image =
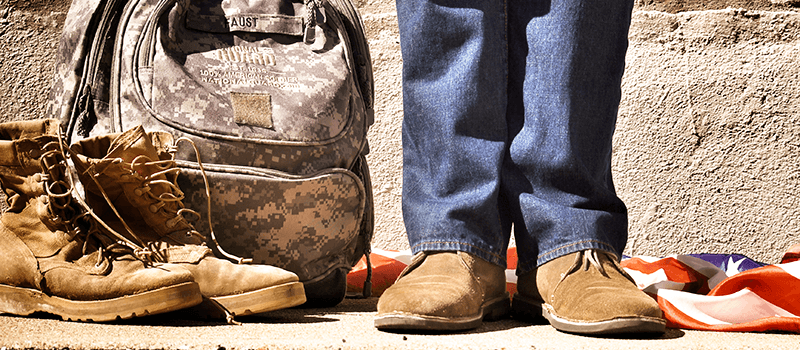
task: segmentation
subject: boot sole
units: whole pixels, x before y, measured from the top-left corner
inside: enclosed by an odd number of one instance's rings
[[[0,285],[0,312],[22,316],[27,316],[37,312],[42,312],[56,315],[67,321],[104,322],[126,319],[142,316],[158,314],[177,310],[197,305],[203,300],[198,286],[194,281],[180,284],[140,293],[104,300],[78,301],[48,295],[40,291],[27,288]]]
[[[645,316],[633,317],[622,317],[604,321],[588,322],[574,321],[557,316],[551,306],[537,301],[517,295],[514,296],[512,304],[512,311],[515,317],[539,323],[548,322],[556,329],[563,332],[587,335],[635,334],[637,333],[646,334],[653,334],[664,333],[666,328],[666,320],[659,318]]]
[[[291,307],[300,305],[306,302],[305,290],[302,282],[292,282],[240,294],[224,296],[208,297],[215,301],[225,308],[231,314],[237,316],[262,313]]]
[[[483,320],[492,321],[498,320],[509,314],[511,308],[508,296],[492,300],[484,304],[478,315],[469,317],[451,318],[440,317],[421,315],[396,313],[378,316],[375,319],[374,323],[376,328],[380,330],[407,330],[430,331],[460,331],[472,329],[479,327]]]

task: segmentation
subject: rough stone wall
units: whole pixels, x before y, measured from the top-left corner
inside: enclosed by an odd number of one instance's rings
[[[402,177],[402,148],[400,134],[403,114],[401,83],[402,60],[400,52],[400,42],[394,1],[370,0],[360,0],[361,13],[366,27],[375,74],[376,116],[368,136],[371,152],[367,159],[371,168],[376,208],[382,208],[375,214],[376,230],[372,245],[385,249],[408,249],[408,243],[405,233],[401,209]]]
[[[630,239],[626,253],[654,255],[702,252],[738,252],[766,262],[775,262],[789,245],[800,242],[800,68],[800,14],[795,0],[719,0],[711,2],[695,0],[636,0],[622,100],[614,145],[614,174],[618,192],[628,205],[630,214]],[[401,62],[394,0],[356,0],[365,22],[375,70],[376,88],[376,121],[369,134],[372,152],[368,158],[372,170],[377,211],[375,246],[388,249],[407,249],[400,207],[402,182],[400,130],[402,117]],[[0,121],[40,118],[52,75],[52,58],[69,2],[64,0],[0,0]]]
[[[614,174],[619,193],[628,205],[630,214],[630,238],[627,251],[634,254],[660,254],[699,252],[739,252],[764,261],[778,261],[785,250],[800,239],[800,100],[800,14],[793,12],[763,12],[730,9],[674,14],[640,11],[635,13],[630,35],[631,48],[627,57],[627,69],[623,85],[623,95],[614,143]]]
[[[38,118],[42,113],[52,79],[54,54],[57,48],[61,29],[70,2],[66,0],[0,0],[0,121]]]

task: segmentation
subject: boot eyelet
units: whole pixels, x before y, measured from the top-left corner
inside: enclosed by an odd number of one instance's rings
[[[169,229],[171,229],[176,226],[178,222],[178,218],[176,217],[174,218],[169,219],[165,222],[165,226]]]
[[[135,189],[134,190],[134,194],[137,196],[142,196],[144,192],[141,188],[137,188]]]
[[[155,213],[157,212],[159,208],[154,204],[149,206],[149,209],[151,213]]]

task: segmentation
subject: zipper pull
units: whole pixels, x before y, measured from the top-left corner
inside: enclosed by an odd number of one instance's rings
[[[305,4],[307,8],[307,12],[305,20],[306,24],[304,31],[304,39],[303,39],[306,44],[312,44],[315,42],[316,34],[317,12],[321,5],[318,0],[305,0]]]

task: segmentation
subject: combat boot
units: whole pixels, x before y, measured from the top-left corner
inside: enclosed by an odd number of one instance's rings
[[[127,245],[111,235],[93,218],[74,196],[66,159],[66,147],[60,137],[58,121],[54,120],[35,120],[0,124],[0,185],[4,191],[9,208],[0,217],[0,312],[26,316],[38,311],[54,314],[65,320],[108,321],[171,311],[193,306],[202,301],[198,285],[188,270],[148,264],[146,251]]]
[[[199,233],[185,215],[198,218],[199,214],[183,206],[184,195],[176,183],[179,171],[170,152],[176,151],[170,134],[164,133],[149,134],[140,126],[120,134],[106,135],[82,140],[72,145],[76,168],[84,186],[88,202],[107,224],[130,237],[135,237],[152,250],[159,261],[180,265],[191,271],[204,296],[228,310],[229,316],[260,313],[300,305],[306,300],[302,283],[294,273],[273,266],[235,264],[227,260],[216,257],[206,243],[206,238]]]

